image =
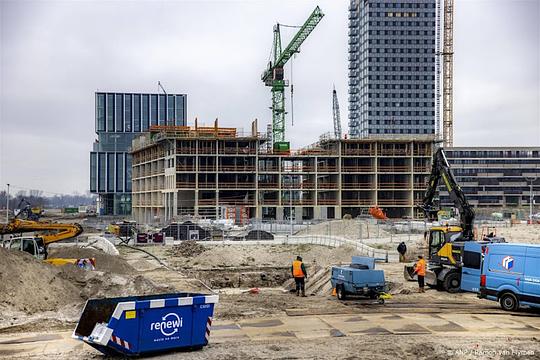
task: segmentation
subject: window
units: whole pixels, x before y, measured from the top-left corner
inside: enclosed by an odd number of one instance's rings
[[[116,191],[119,192],[125,191],[124,190],[124,154],[122,153],[117,153],[116,156]]]
[[[107,153],[107,191],[110,192],[114,192],[115,190],[115,184],[114,180],[115,174],[115,162],[114,153]]]
[[[123,130],[123,96],[122,94],[118,94],[116,95],[115,106],[116,112],[115,114],[116,132],[122,132]]]
[[[132,179],[131,175],[132,173],[132,160],[131,155],[127,154],[126,157],[126,161],[125,165],[126,169],[125,175],[125,192],[131,192],[132,190],[132,183],[131,179]]]
[[[114,132],[115,128],[114,123],[114,94],[107,94],[106,112],[107,114],[107,131],[110,132]]]
[[[126,132],[131,132],[132,130],[132,95],[130,94],[126,94],[124,100],[124,105],[125,109],[124,113],[125,119],[124,128]]]
[[[150,122],[149,117],[149,95],[142,95],[142,121],[141,125],[142,127],[141,131],[147,131],[149,127]]]
[[[158,110],[157,112],[158,103],[157,105],[158,100],[157,95],[150,95],[151,99],[150,110],[150,124],[153,125],[157,125],[158,123]]]
[[[106,130],[105,117],[105,94],[98,94],[97,96],[96,117],[96,130],[99,131],[104,131]]]
[[[96,192],[97,188],[97,153],[91,153],[90,156],[90,192]]]
[[[134,94],[133,97],[133,131],[136,132],[140,132],[141,130],[141,126],[140,107],[141,107],[140,100],[140,95],[138,94]]]
[[[159,125],[167,125],[165,124],[166,114],[166,100],[165,95],[159,95],[159,105],[158,110],[159,108],[159,114],[158,121]]]
[[[105,153],[99,153],[98,158],[98,192],[105,192],[106,174],[106,160]]]

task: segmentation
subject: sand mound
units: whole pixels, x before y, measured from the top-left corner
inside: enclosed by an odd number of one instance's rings
[[[0,292],[0,304],[8,305],[25,312],[32,313],[39,311],[53,310],[65,304],[81,301],[80,294],[80,289],[74,284],[60,276],[62,269],[57,268],[37,260],[27,253],[0,248],[0,287],[3,289]]]
[[[176,256],[191,257],[199,255],[207,249],[203,246],[194,241],[188,240],[190,241],[183,241],[177,246],[173,246],[171,250],[170,249],[170,254]]]
[[[361,235],[364,238],[391,237],[390,233],[382,229],[381,225],[374,224],[364,220],[354,219],[348,220],[335,220],[322,222],[314,225],[310,225],[305,229],[299,231],[294,235],[322,235],[343,237],[348,239],[355,240],[359,239]]]
[[[27,253],[0,248],[0,307],[5,307],[31,313],[56,310],[65,305],[72,304],[79,304],[90,298],[138,295],[143,295],[171,291],[168,287],[158,286],[151,281],[141,276],[133,276],[105,271],[86,271],[71,265],[57,266],[50,265],[34,258]],[[87,257],[91,254],[98,255],[93,250],[81,248],[81,252],[70,252],[70,257]],[[126,270],[124,265],[109,264],[108,267],[112,269]],[[123,260],[112,256],[122,264]]]
[[[304,245],[255,245],[246,247],[241,245],[218,245],[208,246],[204,252],[195,256],[187,258],[183,257],[179,257],[169,260],[174,266],[187,269],[194,268],[202,269],[221,268],[256,267],[283,267],[290,266],[297,255],[302,256],[304,262],[308,267],[315,264],[323,266],[337,264],[344,262],[350,262],[352,255],[360,255],[353,249],[348,247],[330,248],[322,246],[302,244]]]
[[[96,258],[96,270],[110,272],[118,274],[133,274],[136,270],[123,259],[117,256],[110,255],[100,250],[89,248],[79,248],[74,246],[51,248],[49,250],[49,258]]]

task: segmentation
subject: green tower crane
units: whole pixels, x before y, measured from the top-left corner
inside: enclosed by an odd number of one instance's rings
[[[299,52],[299,48],[320,21],[324,15],[318,6],[317,6],[306,21],[294,36],[286,48],[282,52],[280,29],[280,24],[274,25],[273,50],[273,62],[270,61],[267,68],[263,73],[261,77],[266,86],[270,86],[272,94],[272,123],[273,145],[274,150],[283,151],[288,151],[290,147],[289,142],[285,142],[285,88],[289,85],[288,80],[284,80],[284,66],[287,62],[294,54]]]

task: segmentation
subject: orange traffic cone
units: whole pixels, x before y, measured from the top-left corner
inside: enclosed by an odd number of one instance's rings
[[[331,295],[334,296],[336,296],[336,288],[333,288],[332,291]]]

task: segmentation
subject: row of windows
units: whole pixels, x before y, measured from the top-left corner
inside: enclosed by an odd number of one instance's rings
[[[371,129],[371,128],[367,130],[369,134],[434,134],[434,129]]]
[[[532,157],[536,158],[540,157],[540,150],[503,150],[497,151],[485,150],[487,151],[479,150],[448,150],[447,155],[448,158],[478,157],[481,158],[495,158],[499,157],[512,158],[520,158],[518,157],[528,158]]]
[[[385,30],[388,31],[393,31],[394,33],[390,35],[412,36],[435,36],[435,30]],[[367,32],[368,35],[374,35],[376,31],[382,32],[384,30],[376,29],[360,29],[360,32],[365,34]]]
[[[426,62],[424,63],[431,62],[435,62],[435,58],[433,57],[425,57],[421,58],[417,57],[416,58],[406,57],[407,58],[401,57],[368,57],[367,60],[369,62],[386,62],[384,63],[391,62],[412,62],[417,63]]]
[[[430,94],[424,92],[423,96],[419,93],[390,93],[392,94],[384,93],[383,95],[385,96],[379,96],[382,94],[377,93],[368,93],[367,96],[369,98],[423,98],[433,98],[436,96],[432,93]],[[412,105],[408,105],[406,106],[410,106]]]
[[[418,48],[413,49],[409,48],[405,49],[406,48],[384,48],[370,47],[367,49],[367,53],[376,53],[393,54],[402,53],[402,54],[406,53],[413,54],[413,53],[418,54],[422,53],[425,54],[433,53],[434,55],[435,51],[434,48],[429,48],[431,49],[426,48],[422,49]],[[371,44],[371,39],[370,42]]]
[[[365,2],[366,7],[371,8],[410,8],[410,9],[414,8],[419,9],[423,8],[425,9],[432,8],[436,8],[436,5],[434,1],[430,3],[425,3],[423,4],[415,1],[413,2]],[[372,13],[374,12],[369,12]]]
[[[452,164],[507,164],[509,163],[507,159],[495,159],[491,158],[485,159],[453,159],[448,157],[449,162]],[[540,164],[540,158],[532,159],[513,160],[512,164],[522,167],[530,164]],[[500,156],[503,157],[505,156]]]
[[[454,172],[455,176],[462,176],[482,174],[487,173],[491,174],[496,173],[502,174],[504,176],[509,176],[522,177],[523,179],[523,174],[528,171],[525,169],[514,169],[502,168],[498,169],[494,168],[483,168],[454,168]]]
[[[131,155],[127,153],[116,153],[90,152],[90,191],[94,193],[99,192],[131,192],[131,180],[132,164]]]
[[[389,107],[434,107],[436,103],[432,102],[379,102],[368,102],[367,105],[369,107],[382,107],[380,106]]]
[[[377,36],[372,35],[367,38],[367,36],[362,36],[361,42],[356,36],[349,36],[349,44],[351,45],[362,46],[366,47],[366,44],[373,45],[371,44],[381,45],[385,45],[390,47],[394,45],[398,47],[402,46],[407,45],[412,48],[416,45],[420,46],[421,48],[425,48],[426,46],[431,49],[435,47],[435,38],[421,39],[388,39],[382,36],[378,39]],[[351,50],[348,52],[352,52],[352,48],[355,46],[351,46]],[[400,35],[395,35],[396,37]]]
[[[379,116],[383,115],[402,116],[435,116],[435,112],[433,111],[375,111],[369,110],[367,115],[372,115]]]
[[[435,76],[433,75],[379,75],[367,75],[367,79],[370,80],[431,80],[435,81]]]
[[[369,84],[367,85],[368,89],[398,89],[395,87],[400,85],[401,84]],[[426,84],[412,84],[413,88],[414,89],[421,89],[419,88],[427,89],[432,88],[430,89],[435,89],[435,85],[433,83],[432,85]],[[411,84],[407,84],[410,85],[412,85]]]
[[[413,125],[435,125],[435,121],[433,120],[397,120],[393,119],[377,120],[370,120],[372,119],[368,120],[368,124],[371,125],[375,124],[378,125]]]
[[[163,125],[167,124],[180,126],[185,124],[185,95],[128,94],[96,93],[96,131],[121,132],[136,132],[147,131],[151,125]]]
[[[460,176],[458,179],[458,183],[476,182],[480,185],[496,185],[500,184],[503,185],[509,182],[515,183],[516,182],[521,183],[525,183],[525,182],[529,183],[525,178],[521,176],[515,177],[489,177],[467,176]],[[539,171],[539,169],[533,169],[522,169],[527,173],[534,173]],[[535,185],[540,185],[540,178],[534,180],[533,183]]]
[[[435,71],[435,67],[433,65],[432,67],[426,66],[368,66],[368,71],[398,71],[402,72],[405,71]]]

